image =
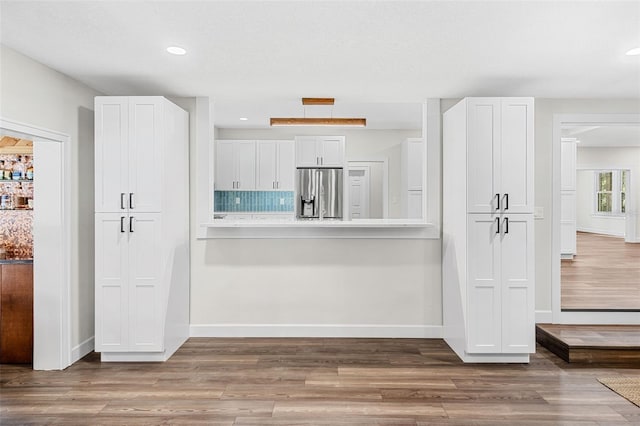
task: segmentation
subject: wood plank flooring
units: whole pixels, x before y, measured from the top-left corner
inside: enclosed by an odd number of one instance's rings
[[[462,364],[442,339],[305,339],[191,338],[167,363],[100,363],[98,354],[92,354],[62,372],[33,371],[24,366],[0,365],[0,425],[33,424],[171,424],[244,425],[517,425],[619,425],[640,423],[640,409],[598,382],[596,377],[625,376],[640,377],[640,369],[573,367],[541,347],[528,364]]]
[[[619,365],[640,368],[640,326],[634,325],[570,325],[548,324],[536,324],[536,341],[543,346],[567,362],[609,365]]]
[[[623,238],[582,232],[577,232],[577,249],[578,255],[572,260],[561,260],[561,310],[640,310],[640,244],[625,243]]]

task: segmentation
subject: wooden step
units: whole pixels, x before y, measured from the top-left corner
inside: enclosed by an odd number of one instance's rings
[[[537,324],[536,329],[536,340],[539,344],[555,354],[565,361],[571,363],[592,364],[635,367],[640,369],[640,326],[632,325],[577,325]]]

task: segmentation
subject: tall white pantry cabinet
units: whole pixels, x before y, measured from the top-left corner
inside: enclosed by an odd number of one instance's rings
[[[132,97],[102,96],[95,98],[95,351],[101,353],[101,361],[165,361],[185,342],[189,332],[188,152],[188,113],[166,99],[158,96]]]
[[[528,362],[530,353],[535,352],[533,202],[533,152],[534,103],[532,98],[465,98],[445,113],[443,119],[443,265],[444,335],[446,341],[464,362]]]

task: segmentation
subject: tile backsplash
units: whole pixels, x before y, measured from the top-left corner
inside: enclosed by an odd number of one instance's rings
[[[33,211],[29,210],[0,210],[0,246],[4,247],[6,251],[6,257],[12,259],[33,259],[33,236],[32,232],[33,216]]]
[[[214,212],[293,212],[294,208],[293,200],[294,196],[294,191],[214,191]]]

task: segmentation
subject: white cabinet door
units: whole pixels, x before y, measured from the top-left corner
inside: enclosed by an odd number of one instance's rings
[[[256,156],[257,160],[256,169],[256,190],[275,190],[277,183],[277,163],[278,141],[258,141],[256,144]]]
[[[129,313],[130,323],[130,351],[149,352],[163,350],[163,294],[161,284],[161,274],[166,273],[161,256],[161,238],[162,232],[160,214],[146,213],[131,214],[127,227],[129,243],[129,287],[130,309]]]
[[[318,155],[320,158],[320,165],[325,166],[340,167],[344,167],[344,148],[345,142],[344,137],[323,137],[319,139],[319,150]]]
[[[164,113],[163,97],[129,97],[129,159],[128,168],[129,182],[127,192],[127,203],[130,210],[146,212],[160,212],[162,200],[162,157]]]
[[[241,190],[254,190],[256,186],[256,145],[255,141],[236,141],[235,145],[234,145],[236,157],[236,189]]]
[[[278,141],[277,174],[277,180],[276,189],[283,191],[294,191],[295,161],[295,146],[294,141]]]
[[[222,191],[235,189],[235,182],[236,178],[235,174],[234,151],[234,141],[216,141],[215,162],[215,179],[214,186],[216,190]]]
[[[500,149],[496,153],[499,166],[499,177],[500,181],[496,191],[500,193],[502,198],[500,208],[505,213],[533,213],[533,184],[534,146],[533,142],[534,128],[533,98],[504,98],[501,102],[501,138]]]
[[[468,253],[467,320],[468,334],[467,353],[501,353],[501,312],[500,257],[500,237],[497,218],[484,214],[473,214],[468,216]]]
[[[320,165],[320,160],[317,145],[317,137],[313,136],[308,137],[296,137],[295,143],[296,161],[296,167],[315,167]]]
[[[532,215],[506,215],[502,218],[501,235],[501,262],[502,302],[502,353],[533,353],[535,349],[534,288],[534,266],[533,221]]]
[[[424,145],[422,139],[409,139],[407,142],[407,186],[409,191],[417,191],[422,190],[423,180],[423,167]]]
[[[128,127],[129,113],[128,115],[129,102],[128,97],[96,97],[95,102],[95,212],[118,212],[126,210],[126,205],[120,203],[124,200],[128,191],[129,152],[128,147],[128,140],[129,134]],[[121,197],[122,192],[126,194]]]
[[[95,218],[95,351],[100,352],[112,352],[125,351],[129,350],[128,315],[129,306],[128,275],[128,246],[127,219],[126,214],[110,213],[96,213]]]
[[[500,146],[500,120],[501,102],[499,98],[470,98],[468,102],[467,118],[468,124],[467,135],[467,208],[469,213],[491,213],[497,210],[497,191],[499,169],[497,162],[498,155],[493,155]]]

